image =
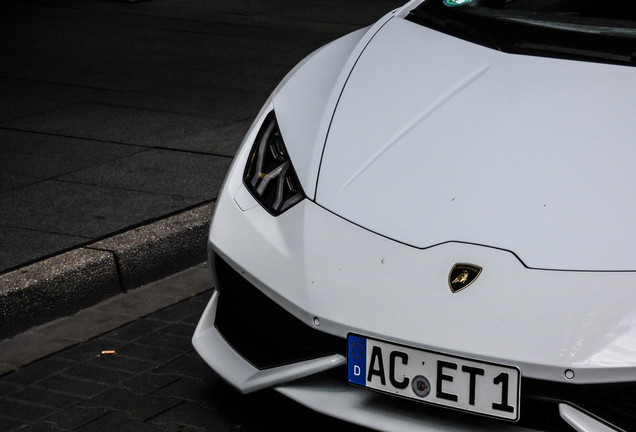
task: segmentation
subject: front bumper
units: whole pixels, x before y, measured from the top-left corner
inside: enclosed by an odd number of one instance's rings
[[[348,333],[356,333],[379,339],[463,357],[519,367],[523,378],[522,392],[538,384],[535,401],[548,402],[556,419],[565,418],[580,431],[601,431],[608,427],[571,405],[593,407],[597,416],[606,418],[608,410],[622,418],[620,425],[634,418],[636,362],[636,280],[635,273],[547,271],[526,268],[512,252],[454,241],[425,249],[412,248],[357,227],[306,199],[277,218],[263,210],[242,185],[241,175],[247,154],[240,151],[217,203],[210,233],[211,264],[220,259],[249,285],[291,317],[300,326],[336,340],[345,340]],[[215,323],[224,288],[215,271],[218,290],[206,310],[192,340],[199,354],[224,378],[243,393],[272,386],[293,399],[333,416],[383,430],[467,430],[459,426],[470,423],[470,430],[478,430],[483,420],[483,430],[518,430],[522,426],[490,421],[473,416],[467,421],[463,415],[451,420],[430,414],[432,409],[396,402],[412,413],[395,420],[395,401],[345,384],[346,377],[325,379],[324,372],[345,364],[344,354],[332,349],[264,364],[245,352],[238,353]],[[450,268],[457,262],[475,263],[484,269],[480,278],[465,290],[454,295],[446,285]],[[613,388],[626,397],[596,410],[598,399],[614,393]],[[591,392],[597,396],[584,399],[569,396]],[[521,414],[528,413],[528,402],[522,398]],[[244,321],[252,321],[248,313]]]
[[[345,371],[340,367],[345,361],[344,355],[330,352],[334,350],[347,351],[344,342],[316,331],[297,320],[269,299],[261,297],[261,293],[217,257],[215,261],[219,281],[226,294],[215,292],[195,333],[194,342],[198,352],[221,375],[233,385],[243,391],[248,392],[276,385],[275,389],[290,398],[315,410],[337,418],[384,431],[475,431],[570,430],[568,423],[580,431],[597,432],[614,430],[572,405],[584,406],[613,419],[618,411],[608,413],[597,401],[615,399],[622,394],[625,399],[623,409],[628,409],[629,398],[634,396],[635,386],[624,383],[621,388],[603,385],[587,386],[567,386],[538,380],[524,379],[522,404],[523,417],[519,425],[457,413],[450,417],[444,410],[367,391],[346,384]],[[309,354],[294,336],[301,335],[315,343],[316,349]],[[237,282],[247,284],[239,299],[230,292]],[[238,301],[237,316],[221,317],[229,311],[228,303]],[[278,340],[284,340],[289,344],[281,351],[274,349],[274,359],[266,348],[278,346]],[[629,425],[630,419],[624,416],[619,421]],[[266,320],[252,318],[262,313]],[[256,340],[250,336],[259,334]],[[220,300],[226,303],[220,307]]]

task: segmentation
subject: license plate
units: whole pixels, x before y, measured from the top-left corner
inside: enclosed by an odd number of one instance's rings
[[[413,348],[351,334],[348,337],[348,378],[350,383],[378,391],[464,411],[515,421],[519,419],[520,374],[518,369],[513,367],[442,354],[425,350]]]

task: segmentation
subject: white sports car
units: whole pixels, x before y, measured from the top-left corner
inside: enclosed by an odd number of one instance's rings
[[[220,375],[243,393],[270,387],[322,413],[381,431],[636,431],[636,203],[636,3],[632,0],[415,0],[385,16],[373,26],[352,33],[316,51],[290,72],[265,104],[237,154],[217,202],[209,237],[209,259],[217,287],[192,340],[201,357]]]

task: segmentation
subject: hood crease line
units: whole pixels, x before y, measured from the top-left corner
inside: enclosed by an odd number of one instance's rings
[[[469,74],[437,99],[410,122],[405,125],[359,168],[347,182],[342,186],[341,191],[343,191],[357,178],[365,171],[387,151],[397,143],[415,127],[422,122],[469,86],[475,82],[489,70],[490,65],[486,65],[477,69]]]

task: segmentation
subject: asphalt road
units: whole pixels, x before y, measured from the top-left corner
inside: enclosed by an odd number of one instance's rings
[[[210,279],[205,267],[199,266],[86,309],[79,315],[58,320],[20,335],[13,345],[0,342],[0,362],[12,356],[6,352],[13,351],[15,358],[21,351],[23,366],[0,377],[0,431],[86,431],[132,432],[155,431],[166,432],[189,431],[318,431],[335,430],[362,431],[366,430],[318,414],[287,399],[270,389],[245,396],[231,388],[202,361],[193,349],[190,340],[196,324],[212,292]],[[116,321],[125,315],[140,317],[118,326]],[[60,338],[68,338],[68,348],[55,350]],[[87,325],[86,315],[100,315],[93,325]],[[148,313],[149,308],[173,303],[154,312]],[[184,292],[182,297],[174,297],[174,291]]]

